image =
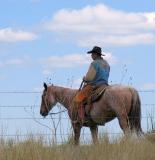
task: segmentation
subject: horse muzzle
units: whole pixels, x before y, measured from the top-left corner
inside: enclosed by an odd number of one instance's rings
[[[40,114],[44,117],[45,117],[49,114],[46,112],[40,112]]]

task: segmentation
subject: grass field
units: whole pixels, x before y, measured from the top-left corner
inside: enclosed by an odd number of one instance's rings
[[[25,139],[27,140],[22,141],[18,140],[18,137],[15,141],[10,139],[4,140],[2,137],[0,140],[0,160],[155,160],[155,135],[144,136],[146,137],[144,138],[137,139],[133,138],[121,138],[114,140],[110,143],[109,137],[106,135],[101,138],[100,139],[100,143],[95,145],[85,145],[75,146],[71,144],[67,141],[60,145],[57,145],[53,143],[48,143],[50,142],[45,143],[44,138],[45,137],[34,138],[34,136],[30,136]]]

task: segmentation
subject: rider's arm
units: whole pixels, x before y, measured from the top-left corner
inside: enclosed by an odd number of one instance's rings
[[[85,77],[85,81],[91,81],[95,78],[96,74],[96,71],[93,65],[91,64]]]

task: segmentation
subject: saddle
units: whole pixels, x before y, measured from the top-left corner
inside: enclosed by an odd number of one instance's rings
[[[85,116],[88,117],[89,113],[90,109],[91,111],[92,104],[100,99],[104,93],[108,86],[109,85],[101,85],[99,86],[89,86],[85,87],[82,91],[78,92],[74,99],[75,103],[77,107],[76,110],[77,108],[78,117],[82,120],[84,120]]]
[[[101,98],[108,86],[109,85],[103,85],[99,86],[94,87],[94,89],[93,89],[91,94],[85,99],[83,101],[83,105],[89,105],[97,101]]]

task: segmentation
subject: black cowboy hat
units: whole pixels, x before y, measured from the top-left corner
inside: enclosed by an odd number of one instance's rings
[[[102,54],[102,49],[100,47],[96,46],[94,46],[92,50],[88,51],[87,54],[94,53],[96,53],[100,55],[104,56],[106,55]]]

